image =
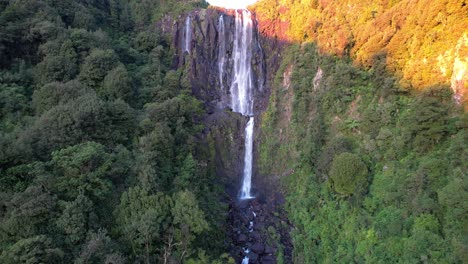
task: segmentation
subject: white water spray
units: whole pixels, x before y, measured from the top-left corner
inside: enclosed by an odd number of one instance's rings
[[[230,89],[231,95],[231,106],[234,112],[238,112],[245,116],[251,116],[253,108],[253,93],[252,70],[251,64],[252,52],[251,45],[253,32],[253,22],[251,17],[251,13],[247,10],[236,11],[235,22],[235,30],[234,39],[233,56],[234,62],[233,77]]]
[[[245,146],[244,163],[243,180],[241,190],[240,199],[249,199],[253,198],[250,193],[251,189],[252,166],[253,154],[253,137],[254,121],[254,117],[250,117],[245,130]]]
[[[251,64],[252,60],[253,21],[252,20],[252,14],[247,10],[236,10],[235,15],[235,23],[234,42],[232,56],[233,61],[232,80],[230,87],[231,101],[232,110],[250,118],[245,129],[245,144],[244,165],[242,185],[240,192],[240,199],[249,199],[254,198],[251,194],[252,164],[253,158],[253,132],[254,128],[253,105],[254,101],[253,94],[253,76]],[[222,76],[223,72],[225,51],[224,30],[224,20],[221,15],[219,23],[220,41],[221,39],[218,61],[220,83],[222,84]]]
[[[223,72],[225,61],[226,52],[225,33],[225,28],[223,15],[222,14],[219,18],[219,38],[218,43],[219,41],[218,60],[219,81],[221,88],[221,90],[224,90],[223,77]]]
[[[185,37],[184,48],[184,52],[186,52],[190,53],[191,35],[191,20],[190,16],[187,16],[185,22]]]

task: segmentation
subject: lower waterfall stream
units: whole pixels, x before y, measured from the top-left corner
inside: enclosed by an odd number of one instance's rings
[[[245,129],[245,145],[244,164],[243,177],[241,191],[240,195],[240,199],[248,199],[255,198],[251,196],[251,186],[252,170],[253,164],[252,166],[253,156],[253,143],[254,117],[250,117]]]

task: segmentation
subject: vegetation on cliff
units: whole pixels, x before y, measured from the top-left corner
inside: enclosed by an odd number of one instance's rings
[[[467,258],[466,227],[468,223],[467,207],[462,201],[467,199],[468,143],[466,106],[468,77],[466,69],[468,62],[468,6],[466,1],[370,1],[280,0],[276,1],[259,1],[254,7],[260,22],[260,30],[264,35],[280,40],[289,47],[282,53],[283,60],[276,75],[268,109],[262,116],[262,134],[260,138],[258,165],[262,175],[282,176],[288,199],[289,216],[295,226],[292,234],[296,263],[465,263]],[[465,96],[461,106],[455,103]]]
[[[292,43],[315,42],[322,53],[351,57],[356,65],[363,66],[368,69],[383,59],[386,63],[386,69],[398,77],[400,87],[407,89],[423,89],[436,85],[452,83],[452,88],[468,100],[468,30],[468,2],[453,0],[423,0],[419,1],[397,0],[332,1],[324,0],[278,0],[274,1],[259,1],[254,7],[261,23],[263,33]]]
[[[420,263],[463,263],[466,258],[466,242],[467,208],[463,201],[467,199],[467,164],[468,121],[463,109],[454,103],[451,91],[447,85],[434,86],[422,92],[409,93],[402,90],[392,75],[386,72],[385,60],[375,64],[369,71],[353,66],[351,60],[322,54],[314,43],[290,46],[277,74],[269,108],[263,115],[259,165],[263,175],[286,174],[284,181],[287,195],[289,216],[295,227],[292,233],[295,263]]]

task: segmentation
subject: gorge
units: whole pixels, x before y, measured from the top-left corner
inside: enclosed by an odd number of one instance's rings
[[[466,263],[468,249],[466,241],[468,177],[468,1],[418,0],[359,0],[339,1],[317,0],[246,0],[236,1],[208,0],[230,6],[209,6],[205,0],[84,0],[5,0],[0,2],[0,263],[206,264],[338,263]]]

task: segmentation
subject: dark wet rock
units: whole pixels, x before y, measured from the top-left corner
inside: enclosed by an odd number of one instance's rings
[[[264,252],[265,248],[263,244],[259,242],[256,242],[251,248],[252,252],[254,252],[258,254],[262,254]]]
[[[251,232],[250,236],[252,239],[253,240],[257,242],[261,241],[261,237],[260,233],[256,232],[258,231],[254,231],[252,232]]]
[[[242,234],[240,234],[237,238],[237,243],[240,244],[244,244],[246,243],[248,239],[246,235]]]
[[[257,262],[259,256],[257,256],[259,255],[253,252],[249,252],[247,255],[247,256],[249,259],[249,263],[253,263]]]
[[[270,246],[266,245],[265,246],[264,254],[270,255],[271,253],[271,255],[276,253],[276,249]]]
[[[265,223],[264,225],[263,221],[258,221],[260,222],[256,223],[255,228],[257,229],[261,229],[265,227]]]
[[[260,261],[261,264],[272,264],[276,263],[276,261],[274,257],[272,256],[263,256]]]
[[[243,200],[239,201],[239,208],[241,209],[245,209],[249,207],[249,201],[247,200]]]

